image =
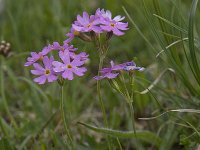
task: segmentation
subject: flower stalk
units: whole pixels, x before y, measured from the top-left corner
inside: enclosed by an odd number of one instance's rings
[[[101,91],[101,87],[100,80],[97,80],[97,90],[98,98],[100,105],[103,116],[104,123],[106,127],[107,129],[108,127],[108,123],[106,113],[104,104],[102,98]],[[100,60],[99,62],[98,75],[100,75],[100,72],[103,66],[103,64],[105,57],[104,55],[99,54],[99,58]],[[107,138],[109,149],[111,149],[111,145],[109,137],[107,137]]]
[[[62,119],[64,124],[64,128],[66,132],[69,142],[72,148],[74,149],[73,140],[71,135],[70,134],[67,123],[66,122],[65,114],[64,107],[64,85],[62,84],[60,84],[61,90],[61,96],[60,107]]]

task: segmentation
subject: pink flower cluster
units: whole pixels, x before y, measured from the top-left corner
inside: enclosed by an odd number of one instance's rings
[[[66,41],[70,42],[76,35],[79,35],[79,33],[91,32],[92,31],[96,33],[111,32],[115,35],[118,36],[124,35],[124,32],[121,31],[126,30],[128,30],[128,23],[120,22],[126,17],[122,17],[119,15],[113,18],[111,13],[109,10],[99,9],[101,8],[97,9],[95,15],[90,15],[86,12],[83,12],[82,16],[78,15],[77,14],[77,19],[72,25],[72,27],[69,33],[65,34],[68,36],[68,40]]]
[[[85,32],[93,32],[99,34],[104,32],[111,33],[115,35],[120,36],[124,34],[123,30],[128,30],[128,23],[120,22],[126,17],[117,16],[113,18],[111,12],[108,10],[101,9],[97,9],[95,15],[89,16],[87,12],[83,12],[82,16],[78,15],[77,20],[73,23],[69,33],[66,34],[68,38],[62,44],[55,42],[44,47],[41,52],[31,52],[31,56],[27,58],[27,63],[26,61],[25,66],[33,66],[34,69],[30,71],[34,75],[39,76],[33,80],[39,84],[43,84],[47,82],[52,82],[57,80],[60,75],[63,79],[73,80],[74,76],[75,75],[79,76],[83,76],[87,69],[83,66],[88,59],[88,54],[84,52],[77,53],[77,48],[74,48],[70,43],[74,38],[82,33],[84,35]],[[54,56],[47,56],[53,51],[57,51],[58,60],[54,60]],[[106,76],[109,78],[108,72],[112,72],[113,68],[107,72]],[[115,74],[113,77],[118,75]],[[99,77],[102,78],[104,77]],[[104,75],[105,76],[105,72]]]
[[[83,76],[84,74],[87,70],[84,66],[83,68],[84,63],[88,60],[89,55],[84,52],[78,53],[76,53],[77,49],[72,46],[65,42],[61,45],[57,42],[52,43],[54,44],[49,44],[48,46],[44,47],[42,51],[38,53],[34,52],[31,52],[31,56],[27,58],[27,63],[26,61],[25,66],[28,66],[33,65],[34,69],[35,70],[31,70],[31,73],[35,75],[40,76],[36,78],[33,80],[39,84],[43,84],[46,82],[52,82],[57,80],[59,75],[60,76],[61,76],[65,79],[71,80],[74,78],[74,74],[78,76]],[[53,56],[48,57],[47,55],[53,51],[57,51],[59,56],[59,60],[55,61]]]

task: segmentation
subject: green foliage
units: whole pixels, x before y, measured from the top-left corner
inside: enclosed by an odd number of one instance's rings
[[[107,149],[107,145],[106,136],[109,135],[113,149],[119,149],[121,144],[122,149],[136,149],[136,142],[141,149],[161,149],[165,150],[176,149],[198,149],[200,142],[200,121],[199,117],[200,99],[200,41],[199,36],[200,30],[199,25],[200,21],[199,6],[198,0],[189,1],[173,0],[144,0],[140,1],[136,0],[111,0],[107,1],[77,0],[34,0],[30,1],[24,0],[4,0],[5,4],[4,10],[0,14],[0,39],[10,42],[13,54],[13,56],[6,58],[1,57],[0,74],[0,149],[4,150],[25,149],[67,149],[67,137],[65,133],[60,113],[58,112],[60,100],[59,98],[60,94],[59,85],[55,83],[39,86],[32,81],[33,77],[23,66],[30,51],[38,51],[46,45],[54,40],[63,41],[76,15],[86,11],[93,13],[98,7],[108,9],[115,15],[125,15],[126,19],[129,23],[129,29],[123,37],[113,37],[110,41],[108,56],[103,65],[107,66],[110,59],[114,57],[116,62],[120,63],[137,57],[136,62],[139,66],[143,66],[146,68],[144,73],[134,73],[134,84],[127,85],[129,92],[134,90],[133,102],[136,128],[136,135],[132,130],[130,115],[126,101],[124,99],[126,92],[123,83],[117,79],[110,84],[106,81],[102,81],[101,85],[102,99],[105,106],[106,113],[108,120],[108,128],[103,128],[103,120],[97,98],[96,84],[92,77],[97,74],[98,66],[97,55],[95,47],[91,44],[86,44],[78,38],[73,44],[82,51],[87,51],[90,55],[90,62],[87,67],[88,71],[85,77],[79,78],[65,84],[64,89],[64,108],[68,124],[77,148],[82,150],[99,149]],[[129,84],[129,77],[125,75],[125,82]],[[78,125],[77,122],[84,122],[83,126]],[[169,71],[173,73],[165,73]],[[88,125],[95,124],[95,126]]]

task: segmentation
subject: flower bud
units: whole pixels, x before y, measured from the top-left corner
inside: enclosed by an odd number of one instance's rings
[[[7,57],[11,56],[12,52],[11,54],[11,47],[10,43],[8,43],[5,41],[1,41],[0,46],[0,55],[4,55],[2,56]]]

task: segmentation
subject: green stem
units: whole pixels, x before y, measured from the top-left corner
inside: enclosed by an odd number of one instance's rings
[[[74,149],[73,141],[69,131],[68,128],[65,117],[64,106],[64,87],[65,86],[61,85],[61,98],[60,107],[62,118],[64,125],[65,130],[68,138],[73,149]]]
[[[132,105],[134,93],[133,88],[133,83],[134,79],[132,75],[130,76],[129,81],[131,85],[131,95],[130,95],[126,85],[125,82],[124,76],[122,74],[121,76],[122,82],[123,82],[126,94],[126,97],[125,97],[127,100],[129,105],[131,117],[132,127],[135,135],[136,141],[136,149],[138,149],[137,138],[136,129],[135,125],[134,112],[133,105]]]
[[[137,139],[139,139],[137,137],[135,124],[134,113],[134,109],[132,103],[133,102],[129,102],[130,112],[131,116],[132,126],[135,136],[136,140],[136,149],[138,149]]]
[[[107,128],[108,126],[108,124],[106,115],[105,106],[104,106],[101,94],[100,85],[100,80],[97,80],[97,89],[98,97],[100,104],[103,115],[104,122],[106,126]],[[100,58],[99,68],[98,75],[99,77],[100,73],[101,68],[102,70],[103,62],[104,58]]]
[[[4,73],[3,75],[4,68],[3,70],[4,63],[4,59],[2,56],[1,67],[1,72],[0,70],[1,74],[1,93],[2,97],[5,110],[7,114],[10,119],[12,124],[13,124],[14,128],[17,129],[18,128],[13,116],[12,115],[8,107],[7,98],[6,100],[4,85]]]
[[[100,84],[100,80],[97,80],[97,90],[98,98],[102,112],[105,126],[106,126],[107,129],[108,127],[108,123],[106,115],[105,106],[104,106],[101,94]],[[103,58],[100,54],[100,59],[98,71],[98,76],[100,75],[100,71],[102,68],[104,59],[104,55]],[[110,150],[111,148],[111,146],[109,138],[108,139],[108,144]]]

